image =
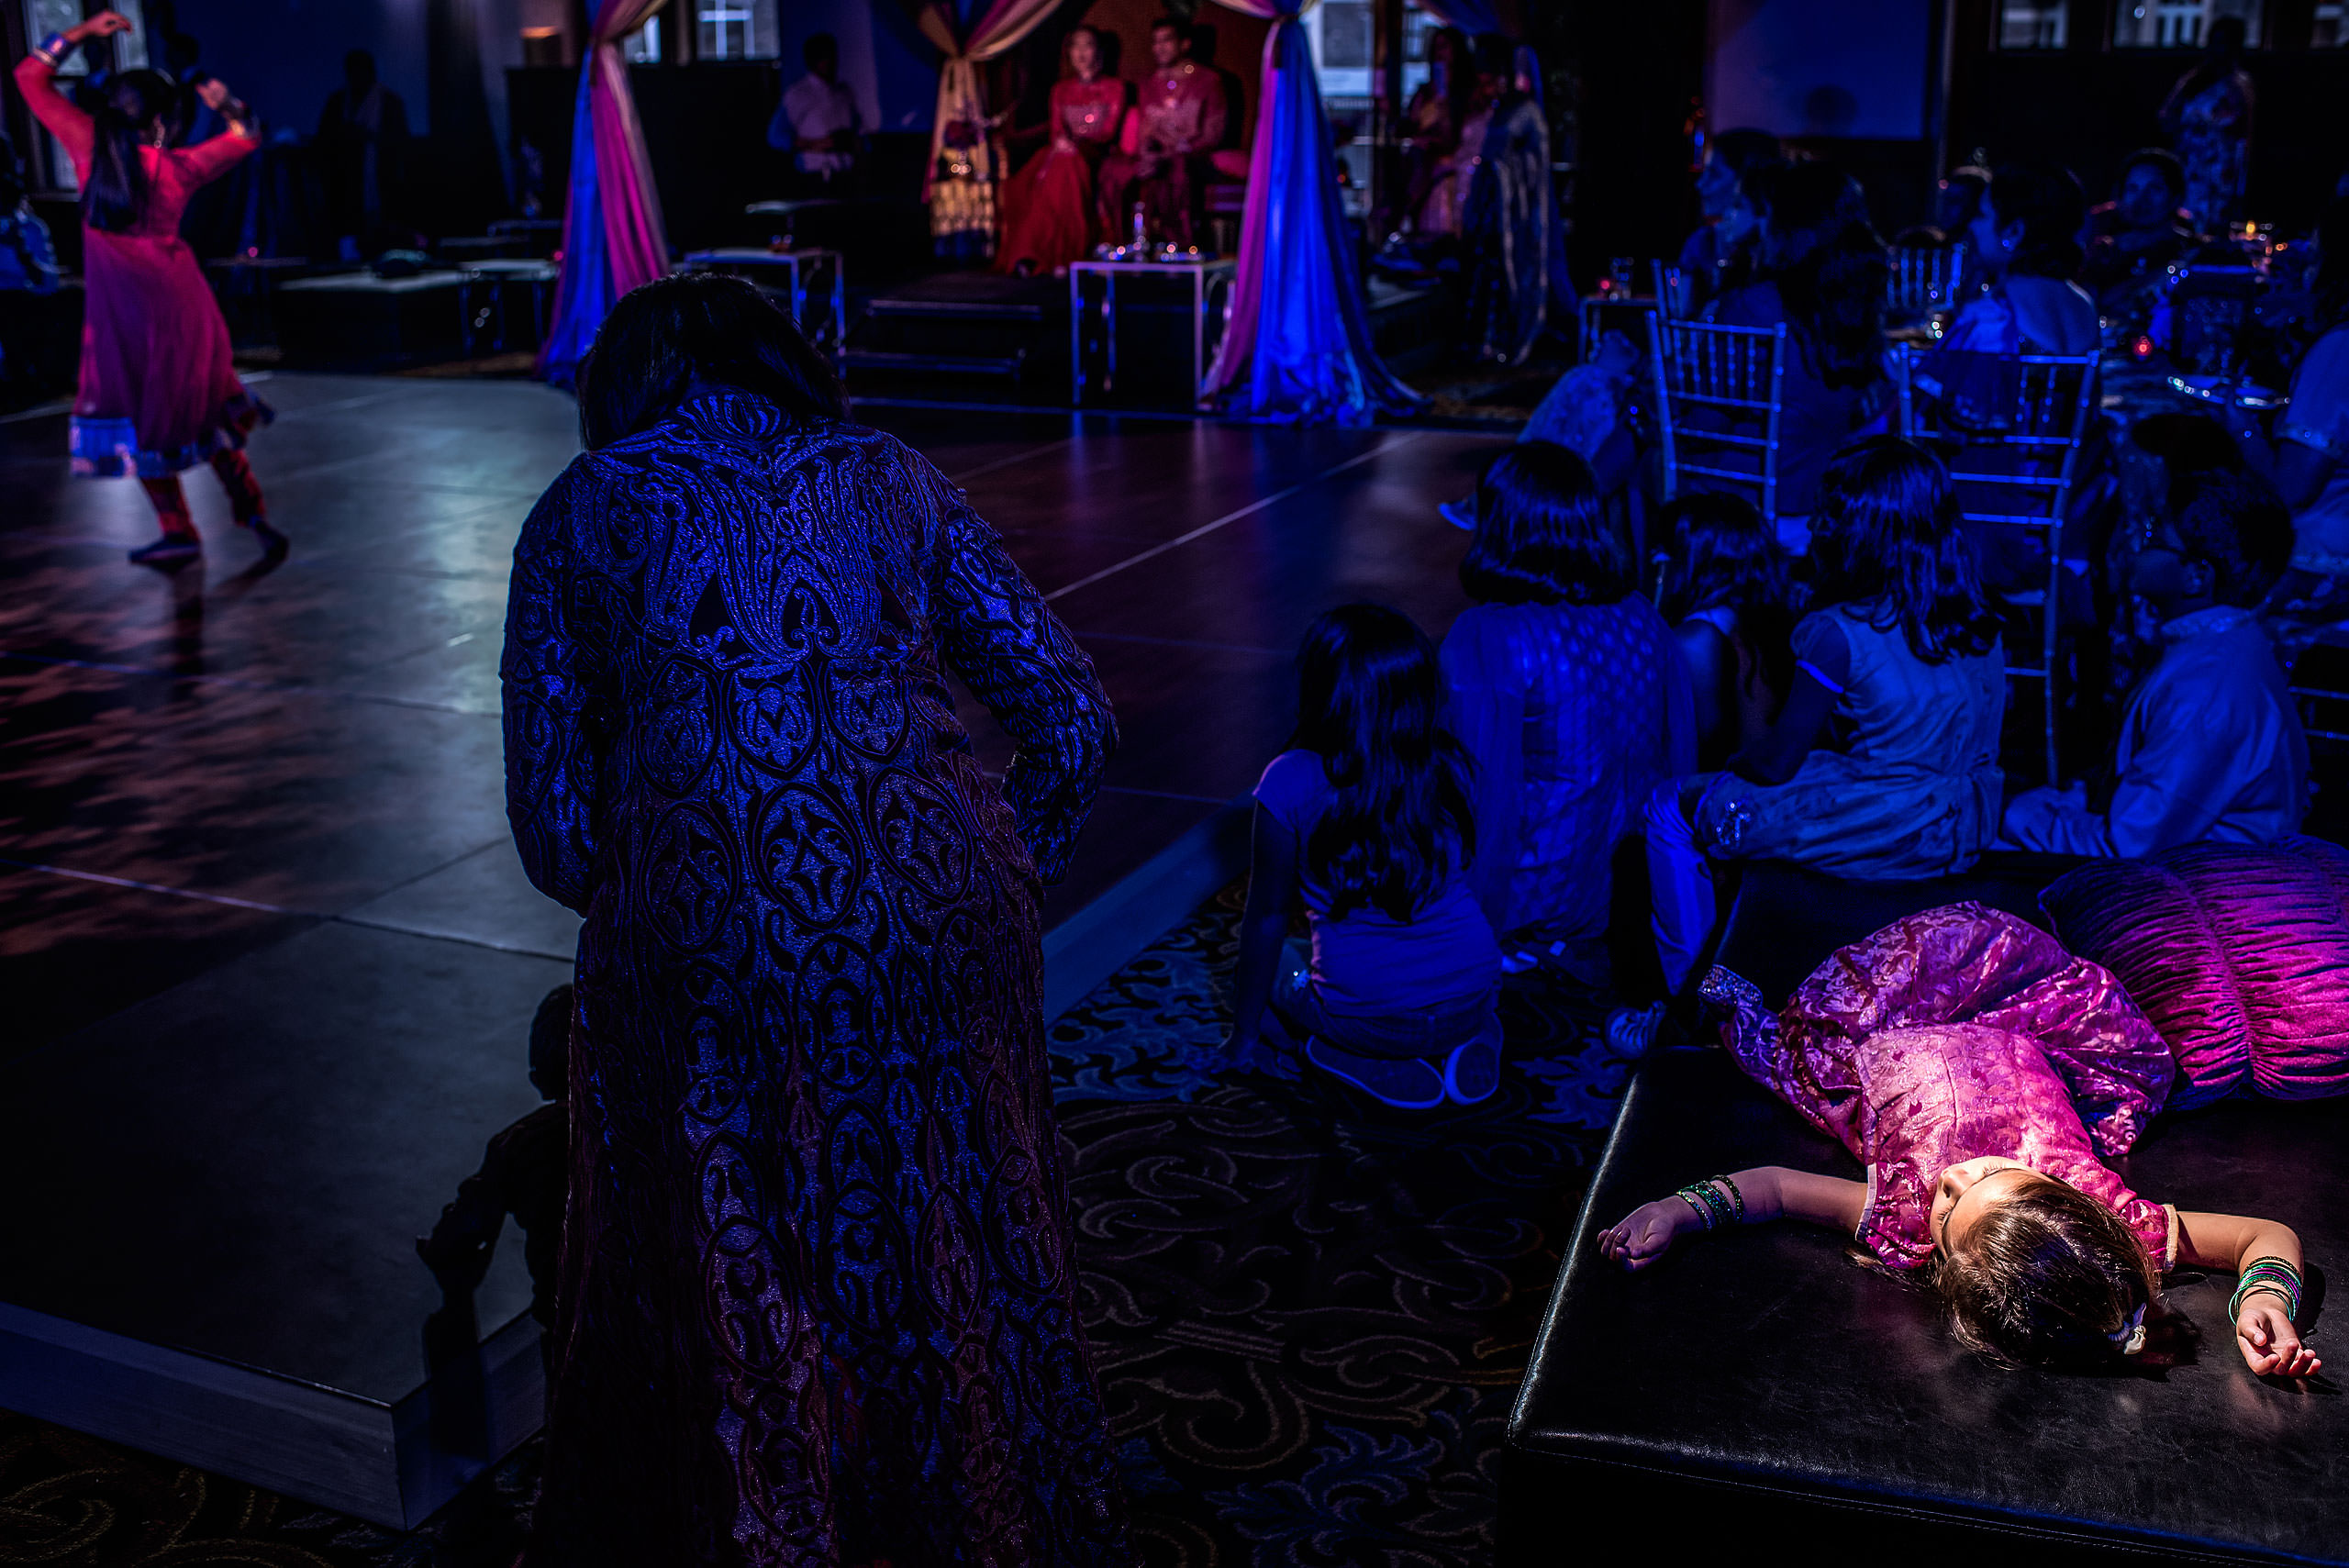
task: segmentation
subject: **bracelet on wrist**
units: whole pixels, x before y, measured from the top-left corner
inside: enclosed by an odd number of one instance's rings
[[[2284,1301],[2287,1318],[2297,1321],[2302,1295],[2302,1279],[2299,1269],[2281,1258],[2263,1257],[2244,1265],[2238,1273],[2238,1284],[2229,1305],[2230,1318],[2239,1317],[2247,1299],[2254,1294],[2271,1294]]]
[[[45,60],[53,69],[61,65],[77,46],[76,41],[61,32],[51,32],[44,38],[33,51]]]

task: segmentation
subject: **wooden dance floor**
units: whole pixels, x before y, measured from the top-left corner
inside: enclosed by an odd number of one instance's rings
[[[541,995],[567,977],[575,921],[523,881],[503,820],[496,670],[510,547],[532,500],[576,450],[571,401],[534,384],[283,375],[261,385],[281,417],[253,442],[254,466],[295,553],[263,573],[206,471],[187,476],[207,559],[169,576],[122,561],[154,528],[137,485],[68,479],[61,414],[0,422],[0,1190],[17,1195],[0,1219],[0,1404],[396,1526],[410,1525],[537,1426],[540,1371],[518,1240],[510,1231],[472,1303],[446,1303],[413,1250],[495,1132],[539,1103],[524,1074],[528,1024]],[[1321,608],[1362,596],[1397,604],[1439,636],[1463,603],[1453,574],[1464,539],[1435,517],[1436,502],[1464,492],[1496,438],[1430,431],[1305,431],[1108,417],[872,408],[859,416],[899,435],[961,483],[1095,658],[1118,709],[1123,740],[1072,875],[1047,908],[1053,996],[1070,1000],[1234,868],[1245,816],[1228,809],[1287,733],[1296,639]],[[982,754],[999,770],[1009,747],[964,697]],[[449,1325],[470,1313],[477,1355],[451,1359]]]

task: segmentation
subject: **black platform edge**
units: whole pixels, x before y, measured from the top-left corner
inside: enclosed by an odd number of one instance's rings
[[[0,1405],[28,1416],[346,1513],[390,1529],[414,1529],[480,1473],[499,1462],[540,1429],[545,1396],[539,1325],[524,1313],[480,1343],[473,1366],[443,1372],[393,1405],[203,1355],[146,1343],[7,1304],[0,1304]]]
[[[0,1407],[349,1514],[387,1529],[411,1530],[538,1430],[543,1419],[544,1375],[540,1327],[525,1312],[486,1334],[470,1364],[446,1365],[394,1405],[195,1352],[157,1345],[0,1301]],[[1044,1016],[1055,1019],[1245,869],[1252,802],[1245,795],[1222,806],[1044,935]]]
[[[1048,1023],[1059,1017],[1247,868],[1253,799],[1244,795],[1224,805],[1100,895],[1047,930],[1041,942],[1044,969],[1043,1015]]]

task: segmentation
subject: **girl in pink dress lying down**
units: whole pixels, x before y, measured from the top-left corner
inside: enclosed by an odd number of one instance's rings
[[[2243,1359],[2260,1375],[2312,1375],[2321,1365],[2296,1331],[2303,1257],[2296,1233],[2275,1220],[2180,1211],[2133,1194],[2103,1161],[2126,1153],[2167,1095],[2175,1069],[2165,1043],[2110,973],[2021,919],[1970,903],[1911,916],[1835,954],[1772,1017],[1753,985],[1717,967],[1702,994],[1727,1012],[1722,1041],[1747,1073],[1851,1151],[1867,1170],[1865,1182],[1767,1166],[1712,1178],[1642,1207],[1598,1237],[1602,1253],[1634,1271],[1656,1262],[1680,1235],[1787,1217],[1838,1228],[1893,1271],[1923,1271],[1962,1342],[1999,1363],[2088,1367],[2140,1352],[2150,1314],[2159,1318],[2161,1273],[2186,1264],[2239,1274],[2231,1311]]]

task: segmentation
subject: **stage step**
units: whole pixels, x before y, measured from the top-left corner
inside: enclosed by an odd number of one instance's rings
[[[939,273],[880,291],[861,302],[840,361],[853,392],[859,395],[978,401],[1060,402],[1067,397],[1066,284],[1060,280],[1008,277],[982,271]]]

